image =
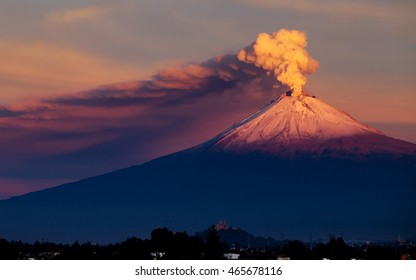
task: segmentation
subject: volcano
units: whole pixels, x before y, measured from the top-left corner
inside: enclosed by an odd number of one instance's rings
[[[348,239],[393,240],[398,233],[407,238],[416,238],[416,205],[413,201],[416,194],[416,144],[388,137],[381,132],[357,121],[347,114],[312,96],[287,96],[283,94],[254,114],[239,122],[210,140],[197,146],[138,165],[102,175],[0,201],[0,236],[15,240],[48,240],[60,242],[87,241],[104,243],[119,241],[131,236],[147,237],[152,229],[165,226],[175,230],[193,232],[198,231],[220,220],[224,220],[259,235],[292,239],[309,239],[310,233],[316,238],[325,238],[330,234],[341,234]]]
[[[363,159],[372,154],[396,156],[412,155],[416,151],[415,145],[385,136],[382,132],[359,122],[346,113],[338,110],[313,96],[302,95],[293,97],[282,94],[279,98],[274,100],[256,113],[236,124],[201,146],[201,148],[216,151],[224,151],[244,154],[260,152],[270,154],[277,157],[293,158],[305,156],[315,158],[330,157],[339,158]]]

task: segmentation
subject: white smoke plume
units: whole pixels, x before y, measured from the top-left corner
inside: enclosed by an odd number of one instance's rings
[[[281,29],[271,34],[263,33],[259,34],[255,42],[250,47],[240,50],[238,54],[238,59],[247,63],[251,63],[268,71],[273,71],[276,78],[281,83],[290,87],[293,92],[293,96],[301,95],[303,86],[307,83],[307,79],[304,74],[310,74],[315,72],[319,66],[319,62],[311,57],[306,51],[307,41],[307,37],[305,32],[294,30]]]

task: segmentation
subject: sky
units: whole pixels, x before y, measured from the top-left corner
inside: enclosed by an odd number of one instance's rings
[[[305,31],[308,38],[307,51],[321,63],[318,71],[310,76],[304,90],[347,112],[355,118],[381,130],[390,136],[416,143],[416,69],[416,33],[416,2],[409,0],[341,0],[337,1],[321,0],[230,0],[226,1],[156,0],[95,1],[91,0],[0,0],[0,129],[0,199],[95,175],[136,164],[198,144],[214,136],[232,124],[256,111],[277,95],[273,79],[260,69],[235,59],[239,50],[250,45],[261,32],[271,33],[282,28]]]

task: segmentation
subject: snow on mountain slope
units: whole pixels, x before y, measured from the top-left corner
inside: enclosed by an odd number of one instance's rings
[[[408,142],[387,137],[380,131],[359,122],[346,113],[341,111],[314,97],[305,95],[299,96],[287,96],[284,94],[248,118],[234,125],[209,141],[196,148],[201,149],[210,149],[216,151],[229,151],[241,153],[263,152],[284,157],[295,157],[301,153],[316,157],[326,156],[345,157],[357,157],[371,153],[383,153],[399,155],[412,154],[416,151],[416,145]]]

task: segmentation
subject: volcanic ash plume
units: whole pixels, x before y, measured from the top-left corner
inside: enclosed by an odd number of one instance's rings
[[[307,41],[306,33],[301,31],[282,29],[271,34],[263,33],[259,34],[254,44],[247,48],[240,50],[238,54],[238,59],[245,62],[254,64],[268,71],[273,71],[277,80],[291,88],[294,96],[302,94],[302,87],[306,84],[307,80],[304,74],[314,73],[319,66],[319,62],[311,57],[306,51]]]

